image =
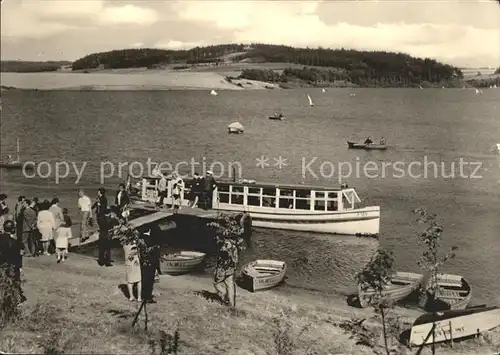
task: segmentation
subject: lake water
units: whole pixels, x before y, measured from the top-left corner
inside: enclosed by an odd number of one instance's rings
[[[381,245],[395,250],[397,268],[404,271],[417,271],[416,263],[422,250],[416,245],[416,233],[424,227],[418,225],[412,212],[415,208],[424,207],[444,221],[443,247],[458,246],[457,257],[447,264],[443,271],[464,275],[473,284],[473,303],[500,304],[500,161],[489,149],[500,141],[500,90],[484,90],[484,95],[476,96],[473,89],[330,89],[322,93],[320,89],[282,91],[222,91],[215,98],[208,91],[170,91],[170,92],[71,92],[72,91],[2,92],[1,149],[3,159],[10,152],[15,153],[16,137],[21,140],[21,158],[54,164],[58,161],[75,162],[79,168],[83,162],[87,162],[82,179],[75,185],[74,173],[56,184],[53,176],[26,178],[21,173],[1,171],[1,191],[13,195],[50,197],[57,194],[76,219],[76,188],[84,186],[92,197],[96,188],[100,186],[100,162],[118,163],[136,161],[146,164],[148,157],[154,161],[167,161],[173,165],[192,158],[200,162],[205,161],[208,169],[213,161],[222,162],[227,173],[229,162],[241,162],[244,177],[264,181],[337,185],[338,174],[331,174],[330,168],[341,162],[360,165],[358,177],[353,175],[343,180],[355,187],[365,205],[381,205]],[[376,240],[256,229],[253,236],[255,248],[246,258],[278,258],[287,261],[290,267],[288,284],[324,292],[346,292],[353,288],[353,277],[378,245]],[[356,134],[359,139],[371,136],[376,140],[384,136],[390,149],[384,152],[347,150],[346,140]],[[382,177],[382,163],[435,162],[442,166],[447,177],[443,177],[440,165],[437,177],[432,167],[427,169],[428,177],[415,177],[424,173],[424,167],[412,164],[411,175],[387,167]],[[246,127],[243,135],[227,135],[226,125],[237,120]],[[276,111],[282,111],[287,118],[283,121],[271,121],[266,118]],[[256,158],[268,156],[271,167],[256,167]],[[122,180],[116,175],[106,180],[104,186],[114,188]],[[482,164],[475,173],[475,165],[464,166],[462,177],[459,174],[460,159],[469,164]],[[288,166],[273,167],[274,158],[284,157]],[[307,94],[310,94],[316,107],[307,106]],[[221,171],[221,166],[211,166],[217,175]],[[302,168],[315,158],[308,171]],[[365,175],[363,172],[364,164],[371,164]]]

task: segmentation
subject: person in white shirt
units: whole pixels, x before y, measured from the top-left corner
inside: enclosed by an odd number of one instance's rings
[[[163,207],[164,201],[164,200],[168,195],[167,184],[168,184],[166,176],[163,173],[158,183],[158,195],[160,198],[157,206],[159,207]]]
[[[90,198],[84,194],[83,189],[80,189],[78,193],[79,197],[78,202],[78,207],[80,211],[81,216],[80,235],[80,243],[88,239],[88,232],[87,227],[89,223],[89,219],[91,218],[91,210],[92,202]]]
[[[172,173],[172,209],[175,211],[179,210],[182,202],[181,199],[181,193],[184,187],[184,183],[181,177],[179,177],[176,172]]]

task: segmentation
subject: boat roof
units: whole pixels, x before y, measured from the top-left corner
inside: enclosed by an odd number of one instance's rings
[[[270,182],[259,182],[252,180],[245,180],[235,181],[225,178],[227,179],[217,179],[216,181],[218,185],[225,184],[235,186],[246,186],[260,188],[275,188],[295,190],[304,190],[327,191],[354,190],[356,190],[352,187],[347,187],[343,188],[338,185],[330,186],[299,184],[282,183]],[[161,179],[157,176],[146,176],[142,178],[154,180],[155,179]],[[184,181],[190,181],[193,179],[191,178],[185,178]],[[166,177],[170,179],[170,176]]]
[[[432,313],[427,313],[417,318],[413,324],[413,326],[422,325],[422,324],[431,323],[448,319],[456,318],[456,317],[474,314],[476,313],[480,313],[500,308],[496,306],[487,307],[484,305],[473,307],[467,309],[461,310],[455,310],[447,311]]]

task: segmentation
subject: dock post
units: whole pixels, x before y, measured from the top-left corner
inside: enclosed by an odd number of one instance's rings
[[[453,339],[453,337],[452,323],[450,320],[449,322],[450,332],[450,336],[451,348],[455,347],[454,346]]]

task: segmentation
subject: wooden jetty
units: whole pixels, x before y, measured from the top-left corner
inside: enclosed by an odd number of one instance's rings
[[[174,211],[170,208],[166,207],[159,210],[152,204],[144,203],[136,204],[134,203],[130,206],[132,210],[137,209],[149,212],[145,215],[132,219],[129,221],[132,226],[136,228],[153,223],[160,223],[164,221],[168,222],[171,217],[174,216]],[[191,216],[202,219],[213,220],[217,219],[217,218],[220,213],[216,211],[206,210],[199,208],[182,207],[177,213],[178,215],[187,216]],[[69,243],[71,247],[77,247],[95,243],[99,238],[99,233],[97,228],[93,228],[89,230],[89,238],[82,242],[79,237],[70,238]]]

